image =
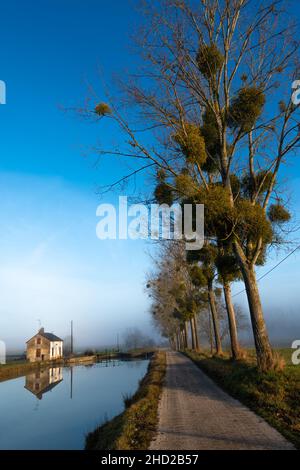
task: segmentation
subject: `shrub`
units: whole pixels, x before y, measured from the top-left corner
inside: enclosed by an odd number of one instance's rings
[[[111,108],[106,103],[102,102],[98,104],[97,104],[95,108],[95,113],[99,115],[99,116],[103,116],[108,115],[112,113]]]
[[[241,239],[245,239],[256,240],[261,237],[262,237],[264,243],[271,243],[273,235],[273,231],[270,222],[267,218],[265,213],[262,207],[258,204],[253,205],[250,201],[246,200],[241,200],[236,203],[235,211],[236,217],[236,229]]]
[[[175,183],[177,191],[182,194],[188,197],[192,196],[195,192],[194,184],[193,180],[189,174],[183,172],[176,177]]]
[[[268,212],[268,216],[271,222],[274,223],[282,223],[287,222],[290,220],[291,216],[290,214],[281,204],[277,203],[278,204],[272,204],[269,208]]]
[[[186,123],[184,129],[180,129],[173,137],[174,141],[178,144],[187,161],[191,163],[197,163],[201,165],[206,161],[206,157],[205,142],[200,130],[200,129],[197,125]]]
[[[224,238],[231,232],[232,222],[230,215],[232,212],[232,208],[230,202],[230,195],[228,189],[218,184],[210,184],[208,192],[202,187],[197,196],[197,200],[196,202],[204,204],[205,208],[205,230],[207,235],[214,235],[216,234],[222,238]]]
[[[205,78],[209,79],[217,74],[221,69],[224,62],[224,57],[223,55],[216,45],[213,43],[209,45],[201,45],[199,48],[196,59],[199,70]]]
[[[207,281],[204,275],[203,271],[199,266],[195,265],[190,268],[190,276],[192,281],[195,286],[200,287],[204,287],[206,284],[207,286]]]
[[[228,120],[228,125],[233,128],[242,128],[242,130],[246,132],[250,131],[261,114],[265,103],[265,96],[263,92],[259,88],[255,87],[244,87],[239,90],[237,98],[234,98],[230,106]]]
[[[203,124],[201,128],[201,132],[204,138],[207,155],[206,160],[203,165],[203,170],[209,173],[213,173],[217,171],[219,166],[219,160],[220,150],[219,136],[215,118],[214,114],[211,109],[206,109],[206,110],[203,116]]]
[[[125,408],[128,408],[133,402],[133,395],[131,394],[124,394],[123,397],[123,401]]]

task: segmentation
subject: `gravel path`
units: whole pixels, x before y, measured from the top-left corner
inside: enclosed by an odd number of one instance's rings
[[[182,450],[247,449],[285,449],[290,450],[294,449],[293,445],[261,418],[225,393],[188,358],[178,352],[167,352],[167,369],[165,383],[159,407],[159,422],[157,435],[151,444],[150,449],[157,450]]]

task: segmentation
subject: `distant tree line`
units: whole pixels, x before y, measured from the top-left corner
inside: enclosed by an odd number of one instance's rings
[[[143,333],[139,328],[135,327],[131,328],[128,328],[124,334],[123,337],[122,348],[123,348],[128,351],[129,350],[134,350],[144,348],[150,348],[155,346],[155,342],[153,338],[150,336]]]

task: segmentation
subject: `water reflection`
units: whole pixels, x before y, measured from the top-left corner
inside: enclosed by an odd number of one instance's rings
[[[51,390],[59,384],[63,379],[63,371],[62,367],[51,367],[44,370],[39,370],[28,374],[25,378],[25,384],[24,388],[32,393],[40,400],[42,399],[43,395]]]
[[[43,367],[39,370],[32,371],[25,376],[0,383],[0,449],[83,449],[85,440],[85,435],[106,419],[111,419],[124,409],[123,397],[132,395],[136,391],[139,382],[146,372],[149,361],[144,360],[125,361],[121,360],[105,361],[79,365],[69,367]]]
[[[42,399],[44,394],[50,391],[60,383],[63,381],[63,367],[50,367],[29,373],[25,377],[25,383],[24,388],[32,393],[40,400]],[[96,362],[92,362],[82,365],[86,370],[95,367],[115,367],[124,365],[125,362],[128,368],[138,368],[140,363],[137,361],[125,361],[114,359],[107,359]],[[70,371],[70,398],[73,399],[73,369],[77,366],[74,365],[64,368]]]

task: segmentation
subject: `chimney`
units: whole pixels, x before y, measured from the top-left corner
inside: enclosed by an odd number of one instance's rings
[[[44,328],[43,327],[39,329],[38,333],[40,334],[44,334]]]

